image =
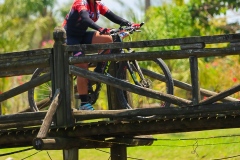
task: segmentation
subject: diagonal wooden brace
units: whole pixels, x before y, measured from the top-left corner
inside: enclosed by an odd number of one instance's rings
[[[61,99],[60,93],[60,89],[57,89],[54,95],[53,100],[50,106],[44,119],[40,129],[37,135],[37,138],[45,138],[52,122],[53,117],[57,109],[59,103]]]

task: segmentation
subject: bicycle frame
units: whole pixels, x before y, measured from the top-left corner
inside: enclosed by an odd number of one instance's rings
[[[133,72],[133,70],[136,71],[141,79],[142,82],[144,82],[145,86],[143,87],[150,87],[145,85],[148,84],[147,83],[141,70],[139,65],[138,64],[137,60],[134,60],[130,61],[126,61],[122,63],[127,63],[125,64],[128,69],[133,80],[136,85],[143,86],[143,83],[140,83],[137,79],[135,72]],[[117,34],[118,35],[113,35],[112,38],[113,38],[113,42],[123,42],[123,39],[129,36],[129,33],[124,31]],[[101,73],[108,75],[108,70],[111,63],[111,61],[106,61],[108,62],[101,62],[104,63],[103,70],[103,72]],[[128,53],[131,53],[136,52],[130,48],[127,48]],[[122,50],[124,49],[119,49],[120,54],[121,53],[126,53]],[[103,54],[108,50],[105,50],[98,54]],[[132,64],[132,65],[130,64],[131,62]],[[111,55],[111,52],[110,53]]]

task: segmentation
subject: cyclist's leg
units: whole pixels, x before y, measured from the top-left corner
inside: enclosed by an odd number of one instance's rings
[[[99,32],[86,32],[86,33],[83,37],[82,44],[86,44],[107,43],[111,43],[112,41],[112,37],[109,35],[100,35]],[[79,96],[81,100],[81,104],[80,108],[83,109],[87,107],[83,107],[89,104],[88,99],[88,79],[81,77],[77,77],[77,88],[79,95]],[[77,66],[86,69],[88,69],[88,64],[84,63],[86,64],[77,64]]]
[[[82,103],[87,103],[87,96],[84,96],[88,94],[88,90],[87,86],[88,80],[85,78],[78,76],[77,77],[77,90],[80,97]],[[84,37],[82,37],[84,36],[80,37],[76,36],[78,37],[68,35],[67,38],[67,44],[70,45],[77,45],[83,43],[84,43]],[[80,64],[75,64],[75,66],[86,69],[88,69],[88,64],[86,63],[82,63]],[[73,55],[76,56],[82,56],[84,53],[81,51],[77,51],[79,52],[74,52]],[[83,96],[83,97],[80,96],[84,95]]]
[[[95,34],[93,36],[92,40],[92,44],[103,43],[111,43],[113,42],[112,37],[113,36],[107,35],[100,35],[100,34],[99,32],[95,32]],[[97,66],[94,71],[97,72],[101,73],[102,71],[102,64],[100,61],[97,65]],[[109,54],[110,52],[110,50],[106,50],[104,54]],[[101,51],[102,50],[98,51],[100,53]]]
[[[112,43],[113,42],[112,37],[111,35],[100,35],[100,34],[98,31],[94,33],[92,40],[92,44],[103,43]],[[110,53],[108,52],[110,51],[106,52],[106,53]]]

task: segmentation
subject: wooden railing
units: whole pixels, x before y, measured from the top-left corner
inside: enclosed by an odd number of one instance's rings
[[[54,33],[55,43],[53,48],[35,50],[2,54],[0,56],[0,77],[23,75],[31,75],[36,68],[50,68],[50,73],[28,82],[1,94],[0,97],[0,102],[4,101],[17,95],[25,92],[32,88],[37,86],[50,80],[53,82],[53,91],[61,87],[61,92],[66,93],[69,98],[63,100],[62,104],[63,104],[62,108],[68,108],[68,110],[64,112],[70,120],[72,102],[74,97],[72,91],[72,76],[68,74],[71,73],[76,74],[87,78],[91,80],[99,81],[108,85],[111,86],[122,89],[128,89],[133,92],[138,93],[142,91],[136,86],[125,87],[130,84],[128,84],[113,77],[109,77],[82,69],[74,66],[75,63],[90,62],[113,61],[121,61],[134,59],[139,60],[148,60],[156,58],[169,59],[178,59],[189,58],[190,62],[192,85],[181,82],[177,80],[174,80],[174,85],[178,87],[192,92],[193,97],[191,101],[172,95],[162,95],[165,100],[180,106],[201,105],[211,104],[221,99],[224,102],[232,102],[240,100],[228,96],[239,91],[239,85],[233,87],[220,93],[217,93],[200,88],[199,83],[197,58],[201,57],[235,55],[239,55],[240,51],[239,41],[240,39],[240,34],[236,34],[196,37],[170,39],[143,41],[106,44],[87,44],[68,46],[65,43],[65,32],[60,28],[56,28]],[[97,50],[108,49],[129,48],[160,47],[158,46],[179,46],[180,50],[159,51],[143,52],[139,52],[128,54],[93,55],[91,55],[80,57],[72,57],[70,52],[82,50],[88,53],[94,52]],[[224,48],[205,48],[205,44],[215,44],[218,43],[229,43],[228,47]],[[200,94],[211,97],[205,100],[199,100]],[[164,81],[164,77],[158,75],[158,79]],[[62,125],[68,125],[63,123]]]
[[[52,82],[52,89],[55,95],[48,111],[47,112],[27,113],[0,116],[0,130],[4,129],[42,125],[34,142],[38,143],[46,143],[47,132],[53,119],[56,127],[65,127],[74,126],[76,120],[107,118],[113,119],[118,118],[128,118],[140,116],[151,116],[153,114],[162,118],[167,116],[172,117],[182,117],[191,115],[192,118],[208,116],[212,114],[222,113],[226,115],[238,115],[240,104],[239,100],[228,96],[239,91],[240,85],[234,86],[220,93],[217,93],[200,88],[198,73],[198,58],[203,57],[217,56],[240,55],[240,34],[218,35],[214,36],[194,37],[170,39],[143,41],[118,43],[104,44],[85,44],[70,46],[65,44],[66,33],[62,28],[56,28],[54,32],[54,37],[55,43],[53,48],[2,54],[0,56],[0,77],[23,75],[31,75],[36,68],[49,68],[50,73],[44,75],[1,94],[0,95],[0,103],[19,94],[21,94],[32,88],[51,80]],[[180,107],[174,108],[151,108],[127,110],[118,110],[120,107],[114,98],[114,96],[108,97],[109,107],[113,111],[79,111],[73,112],[72,109],[74,96],[73,89],[73,74],[104,83],[109,86],[108,91],[114,94],[113,88],[125,89],[139,94],[142,90],[136,86],[128,86],[129,84],[114,78],[75,67],[74,64],[86,62],[117,61],[121,61],[134,59],[139,60],[150,60],[155,58],[170,59],[181,59],[188,58],[190,63],[191,85],[174,79],[174,85],[178,87],[192,92],[192,99],[188,100],[173,95],[163,94],[155,96],[160,96],[165,100]],[[91,53],[98,50],[107,49],[132,48],[155,47],[161,46],[179,46],[180,50],[159,51],[139,52],[128,54],[91,55],[79,57],[73,57],[71,52],[82,50]],[[214,44],[217,43],[229,43],[228,47],[224,48],[205,48],[205,44]],[[136,132],[143,133],[160,133],[153,128],[154,132],[150,129],[141,132],[135,128]],[[204,100],[199,99],[201,94],[211,97]],[[194,127],[186,129],[182,129],[182,131],[192,131]],[[214,105],[213,103],[220,100],[224,103]],[[168,133],[172,131],[166,129],[165,132],[161,130],[161,133]],[[52,139],[48,141],[51,144],[57,142]],[[164,81],[164,77],[158,76],[158,79]],[[58,144],[59,149],[67,149],[62,146]],[[93,135],[98,133],[94,132],[88,133],[88,135]],[[220,124],[214,127],[223,128]],[[232,127],[240,126],[238,124],[233,124]],[[130,134],[134,135],[134,131],[129,131]],[[203,124],[202,128],[207,128]],[[67,139],[62,139],[63,143]],[[110,133],[101,133],[105,135]],[[34,146],[38,149],[39,146]],[[79,137],[81,135],[75,134]],[[21,123],[16,122],[21,121]]]

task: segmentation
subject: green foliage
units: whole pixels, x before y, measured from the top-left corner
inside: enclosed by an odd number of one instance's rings
[[[216,18],[216,15],[226,15],[227,10],[238,10],[238,9],[240,6],[240,2],[235,0],[201,0],[203,1],[195,0],[190,0],[190,3],[188,4],[189,10],[192,16],[192,19],[194,22],[199,21],[200,26],[203,28],[205,28],[210,29],[212,25],[211,21]],[[230,29],[225,28],[225,32],[228,33],[232,32],[232,30]],[[221,29],[223,28],[219,27],[220,30],[223,30]]]
[[[53,28],[55,25],[55,21],[52,16],[51,10],[55,1],[56,0],[17,0],[19,1],[11,0],[5,0],[4,3],[0,4],[0,20],[1,18],[0,30],[2,37],[0,40],[0,53],[7,52],[25,50],[39,47],[39,43],[42,39],[46,39],[47,36],[49,40]]]
[[[42,42],[49,41],[51,38],[52,33],[55,26],[55,21],[52,15],[52,10],[55,0],[16,0],[6,0],[0,4],[0,21],[1,19],[0,28],[1,35],[0,42],[0,53],[25,50],[34,49],[41,47],[45,47],[47,46],[42,46]],[[10,99],[3,102],[2,105],[4,109],[4,113],[15,113],[22,109],[28,106],[26,97],[27,97],[25,93]],[[21,84],[19,79],[24,82],[28,81],[30,77],[25,77],[17,76],[19,77],[0,78],[0,92],[4,92]]]
[[[146,23],[142,29],[142,33],[138,34],[133,37],[134,41],[139,40],[152,40],[194,36],[198,36],[215,35],[229,33],[225,30],[220,27],[221,26],[226,25],[226,19],[222,18],[220,22],[218,18],[213,17],[208,20],[206,24],[199,20],[199,17],[194,17],[192,13],[189,9],[191,5],[200,5],[199,0],[196,4],[192,2],[186,5],[165,4],[161,6],[156,7],[152,7],[147,11],[146,16]],[[198,59],[199,63],[199,74],[201,86],[203,88],[218,92],[230,87],[239,80],[238,76],[229,73],[226,68],[231,68],[231,73],[236,73],[238,69],[239,61],[239,56],[235,56],[232,60],[231,66],[226,66],[225,62],[229,61],[229,57],[211,57]],[[175,60],[170,60],[166,61],[172,73],[173,78],[191,84],[189,60],[187,59],[179,59]],[[165,46],[167,47],[150,48],[146,48],[143,50],[147,51],[160,50],[164,51],[178,49],[180,48],[177,46]],[[189,96],[189,93],[178,88],[175,88],[175,95],[185,98]],[[226,44],[216,44],[212,45],[207,45],[207,48],[211,48],[226,47]],[[212,14],[219,14],[224,12],[226,8],[222,7],[219,12],[219,10],[215,11],[213,9]],[[217,63],[219,64],[221,60],[222,64],[217,67],[205,67],[207,66],[211,66]],[[234,97],[239,97],[239,95],[234,95]],[[222,78],[215,78],[220,77]]]

